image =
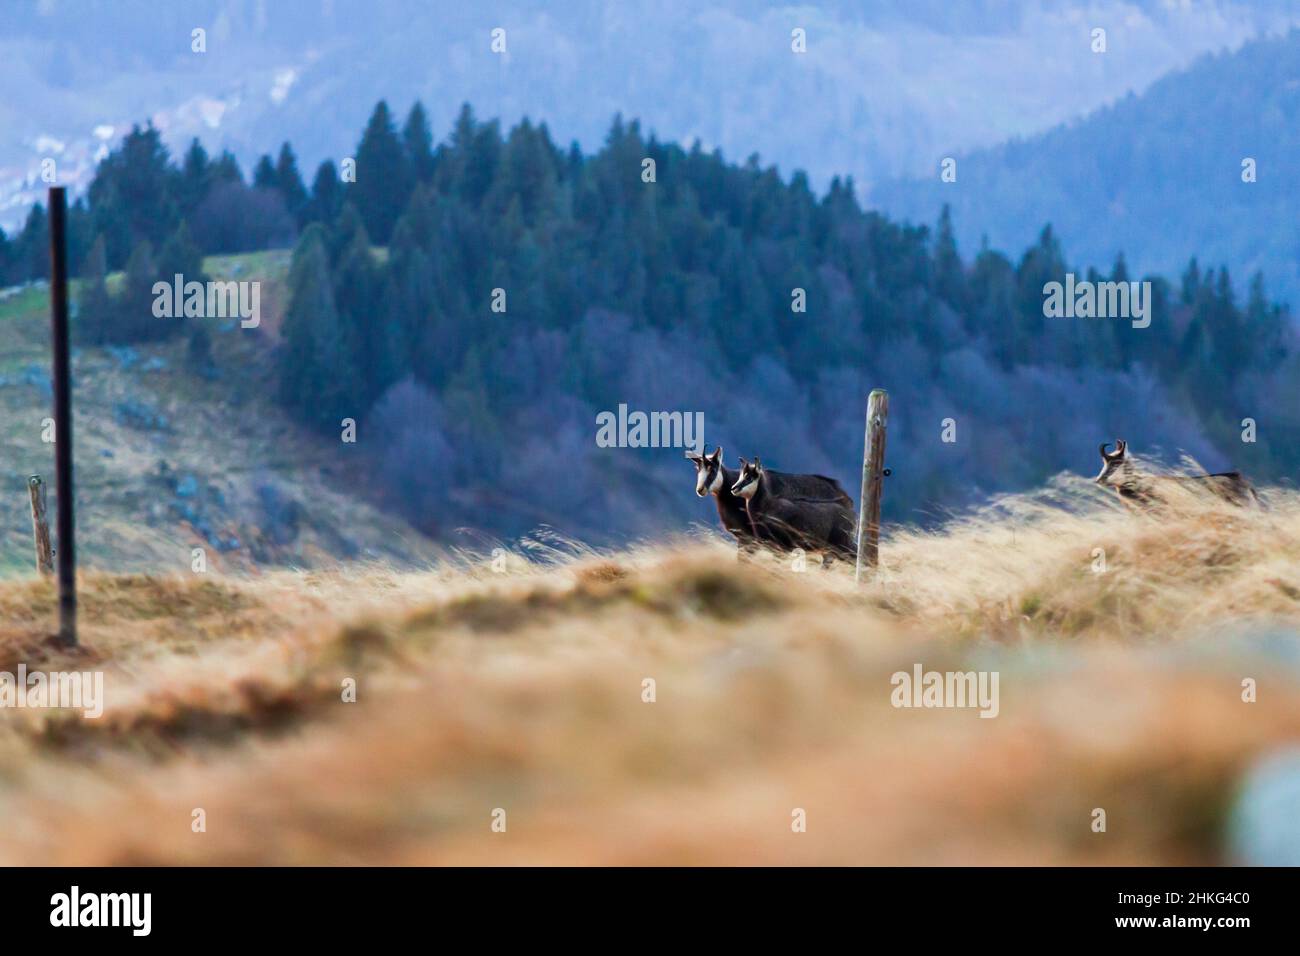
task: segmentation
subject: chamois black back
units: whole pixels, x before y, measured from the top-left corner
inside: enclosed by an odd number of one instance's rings
[[[812,500],[822,500],[841,501],[852,507],[852,500],[836,479],[825,476],[813,474],[794,474],[764,469],[771,482],[771,490],[774,495],[785,498],[800,498]]]
[[[750,519],[758,539],[786,550],[795,548],[832,553],[840,557],[853,557],[856,553],[855,533],[857,517],[846,494],[842,499],[787,497],[775,493],[769,472],[765,470],[747,506]]]

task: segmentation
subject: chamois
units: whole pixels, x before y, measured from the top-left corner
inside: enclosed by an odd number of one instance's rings
[[[757,542],[744,500],[732,495],[730,489],[739,473],[725,467],[722,456],[723,450],[720,445],[712,454],[707,453],[707,445],[704,455],[687,450],[686,455],[696,466],[696,494],[701,497],[713,495],[721,523],[724,529],[735,537],[742,555],[756,549]]]
[[[771,476],[757,457],[752,463],[741,457],[741,472],[731,488],[732,494],[744,499],[756,535],[762,540],[769,540],[786,550],[801,548],[822,553],[824,567],[829,566],[836,557],[850,559],[856,556],[854,536],[857,518],[848,496],[828,500],[778,494]]]
[[[742,554],[755,550],[759,542],[782,545],[766,527],[756,530],[750,517],[746,501],[732,493],[732,488],[740,475],[737,471],[727,468],[723,462],[723,449],[720,445],[711,453],[702,454],[687,450],[686,456],[696,466],[696,493],[701,497],[713,494],[722,527],[736,538]],[[811,499],[824,502],[841,502],[851,510],[853,502],[836,480],[822,475],[789,474],[775,471],[767,471],[770,481],[776,494]]]
[[[1109,443],[1102,443],[1099,448],[1103,464],[1101,471],[1095,479],[1097,483],[1110,488],[1129,506],[1145,508],[1162,503],[1161,487],[1176,487],[1168,483],[1197,483],[1190,487],[1204,487],[1220,498],[1235,505],[1259,504],[1259,499],[1252,484],[1238,471],[1192,476],[1156,476],[1138,473],[1126,456],[1127,442],[1117,438],[1115,452],[1107,452]]]

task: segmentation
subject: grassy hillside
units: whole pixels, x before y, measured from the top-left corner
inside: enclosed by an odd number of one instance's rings
[[[209,379],[187,368],[185,337],[164,344],[112,349],[79,348],[73,354],[79,557],[88,566],[110,570],[189,570],[192,547],[205,547],[210,568],[248,569],[261,565],[314,566],[340,558],[419,561],[431,554],[430,545],[405,524],[358,499],[367,466],[361,446],[328,441],[306,434],[277,408],[270,356],[284,303],[288,251],[208,258],[204,269],[215,279],[261,278],[262,327],[256,332],[240,329],[235,321],[208,320],[217,373]],[[48,294],[44,288],[34,287],[0,293],[0,533],[0,577],[26,571],[34,564],[26,480],[31,473],[53,477],[53,446],[42,441],[42,420],[50,415]]]
[[[1189,499],[1158,517],[1130,515],[1077,479],[932,531],[888,536],[879,579],[858,590],[848,569],[799,571],[770,555],[746,565],[711,537],[607,554],[558,550],[496,567],[452,561],[407,574],[377,564],[330,572],[243,575],[85,575],[87,650],[73,658],[43,643],[54,604],[49,585],[29,578],[0,585],[0,668],[103,668],[109,705],[98,722],[56,711],[0,710],[0,863],[1220,863],[1265,852],[1286,839],[1261,816],[1248,776],[1300,733],[1300,494],[1273,490],[1268,511],[1247,512]],[[1000,715],[981,720],[974,711],[894,709],[889,675],[919,663],[929,670],[995,670],[1001,675]],[[1258,703],[1241,701],[1245,677],[1258,680]],[[357,680],[357,703],[341,702],[344,679]],[[807,812],[807,833],[791,832],[793,809]],[[1107,810],[1107,832],[1091,831],[1094,808]],[[207,832],[191,831],[193,809],[206,811]],[[495,809],[506,810],[506,833],[491,830]],[[646,678],[656,681],[655,702],[642,701]]]

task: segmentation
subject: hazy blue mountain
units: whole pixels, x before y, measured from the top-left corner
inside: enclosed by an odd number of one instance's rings
[[[1123,250],[1131,267],[1174,275],[1195,254],[1203,265],[1227,265],[1239,286],[1257,269],[1263,270],[1271,292],[1293,302],[1300,298],[1300,224],[1295,216],[1300,204],[1300,31],[1252,42],[1233,53],[1207,55],[1188,68],[1165,77],[1140,96],[1130,96],[1083,119],[1024,140],[959,156],[957,182],[942,184],[938,175],[884,184],[872,191],[873,203],[896,215],[931,221],[945,202],[951,205],[959,239],[972,251],[983,235],[995,248],[1016,248],[1031,240],[1048,220],[1065,239],[1067,259],[1075,264],[1109,263]],[[1243,183],[1243,158],[1256,161],[1257,182]]]
[[[754,0],[661,0],[651,5],[583,0],[462,3],[445,0],[186,0],[44,0],[6,6],[0,41],[0,222],[11,229],[44,186],[37,178],[42,158],[56,158],[61,182],[84,186],[102,149],[142,118],[152,118],[174,149],[199,134],[210,151],[232,148],[246,168],[286,138],[297,146],[304,169],[353,150],[355,134],[376,100],[386,96],[400,113],[418,96],[428,105],[436,136],[445,133],[462,101],[510,125],[526,114],[548,124],[556,140],[597,148],[615,113],[638,117],[664,140],[701,142],[741,161],[754,151],[786,172],[803,167],[819,189],[835,174],[852,175],[861,188],[887,177],[924,174],[948,151],[986,146],[1041,131],[1147,85],[1207,49],[1234,47],[1262,30],[1280,30],[1295,20],[1294,5],[1268,0],[1173,4],[1159,0],[1043,3],[1026,0],[900,0],[792,5]],[[1108,29],[1108,55],[1090,53],[1089,32],[1098,25]],[[490,31],[505,28],[508,54],[490,52]],[[207,29],[207,53],[191,53],[191,30]],[[807,54],[791,53],[791,30],[806,30]]]

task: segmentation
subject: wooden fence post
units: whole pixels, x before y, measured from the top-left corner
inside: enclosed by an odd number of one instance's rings
[[[888,395],[884,389],[873,389],[869,396],[867,409],[857,542],[857,554],[855,582],[861,581],[864,567],[874,568],[878,565],[881,500],[886,471],[884,465],[886,430],[888,414]]]
[[[52,575],[54,570],[52,548],[48,520],[45,486],[40,476],[29,477],[29,486],[37,569],[42,575]]]

